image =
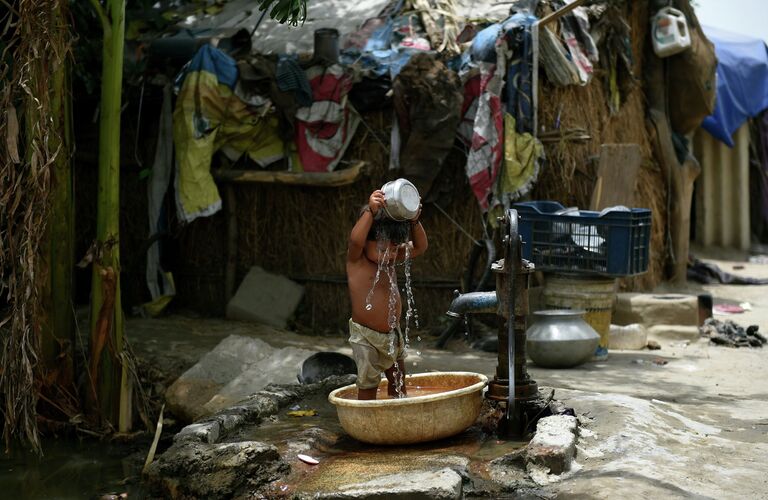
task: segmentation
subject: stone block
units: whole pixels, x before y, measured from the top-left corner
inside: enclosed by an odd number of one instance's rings
[[[647,330],[643,325],[637,323],[624,326],[616,325],[612,324],[610,330],[610,341],[609,348],[619,350],[639,350],[644,349],[647,343]]]
[[[181,375],[169,388],[166,393],[166,401],[170,410],[184,422],[191,422],[212,414],[253,394],[272,383],[283,384],[297,383],[297,374],[304,359],[312,355],[314,351],[290,347],[279,349],[273,347],[259,339],[243,336],[231,335],[220,342],[214,349],[203,356],[198,363]]]
[[[681,341],[687,341],[694,342],[700,339],[700,332],[698,326],[692,326],[674,325],[663,324],[659,325],[654,325],[648,329],[648,339],[657,341],[658,342]]]
[[[251,492],[283,476],[290,470],[288,464],[282,461],[275,446],[253,441],[213,444],[188,444],[181,446],[175,444],[148,467],[144,477],[145,483],[153,494],[151,498],[192,498],[221,499],[250,497]]]
[[[641,324],[647,328],[656,325],[675,325],[698,326],[698,297],[690,295],[670,294],[653,294],[619,293],[615,305],[613,315],[613,323],[618,325]]]
[[[226,317],[230,319],[259,322],[281,328],[285,327],[288,319],[292,316],[303,295],[304,288],[300,285],[283,276],[270,273],[255,265],[244,278],[237,291],[228,304],[226,310]]]
[[[198,441],[203,443],[212,444],[218,440],[220,432],[220,425],[218,421],[211,421],[199,423],[191,424],[183,428],[174,438],[175,441],[182,441],[191,440]]]
[[[436,471],[413,471],[387,475],[370,481],[343,486],[337,491],[317,494],[313,497],[328,500],[342,500],[375,498],[398,499],[422,499],[439,500],[460,499],[462,495],[462,476],[450,468],[444,468]]]
[[[538,420],[536,434],[526,447],[526,461],[538,465],[548,468],[552,474],[561,474],[569,469],[575,455],[577,437],[578,423],[575,417],[567,415],[555,415]]]

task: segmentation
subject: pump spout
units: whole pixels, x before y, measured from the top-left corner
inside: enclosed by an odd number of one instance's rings
[[[473,313],[497,313],[498,299],[495,291],[481,292],[472,292],[461,294],[456,291],[456,296],[446,314],[451,317],[456,318],[460,318],[466,314]]]

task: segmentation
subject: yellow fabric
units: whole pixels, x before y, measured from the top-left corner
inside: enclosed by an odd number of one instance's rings
[[[511,195],[511,199],[516,199],[529,192],[538,175],[538,161],[542,156],[543,148],[540,142],[529,133],[518,134],[515,129],[516,121],[512,115],[504,114],[504,161],[499,180],[499,194]]]
[[[181,218],[188,222],[200,216],[212,215],[222,207],[218,190],[210,173],[210,165],[213,154],[224,146],[238,153],[247,153],[250,158],[262,166],[284,157],[284,145],[278,135],[279,123],[274,113],[268,110],[264,113],[249,106],[225,85],[219,85],[216,75],[203,71],[189,73],[185,78],[173,115],[174,140],[178,165],[176,181],[177,207]]]
[[[175,296],[175,284],[172,273],[168,272],[164,272],[163,274],[170,288],[169,293],[162,295],[151,301],[143,304],[140,307],[143,316],[147,316],[153,318],[159,316]]]

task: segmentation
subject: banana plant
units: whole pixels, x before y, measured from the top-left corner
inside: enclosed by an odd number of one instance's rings
[[[99,121],[99,162],[96,241],[94,247],[91,306],[91,353],[93,366],[90,381],[92,386],[87,394],[94,399],[101,418],[121,432],[128,432],[131,427],[131,389],[127,368],[124,362],[124,327],[120,288],[119,229],[120,127],[126,0],[90,0],[101,23],[103,32],[101,95]]]
[[[282,24],[288,24],[292,26],[297,26],[305,22],[307,15],[307,4],[306,0],[258,0],[258,5],[261,10],[265,11],[269,10],[269,16],[276,21]]]

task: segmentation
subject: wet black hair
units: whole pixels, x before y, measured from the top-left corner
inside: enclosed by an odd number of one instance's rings
[[[367,237],[368,241],[386,240],[396,244],[407,243],[410,239],[410,222],[406,221],[396,221],[388,218],[383,213],[379,213],[375,218]],[[367,206],[367,205],[361,211],[361,215]]]
[[[407,221],[396,221],[385,217],[379,220],[375,220],[367,236],[367,240],[371,241],[376,240],[378,241],[385,240],[395,244],[400,244],[409,241],[410,237],[410,223]]]

